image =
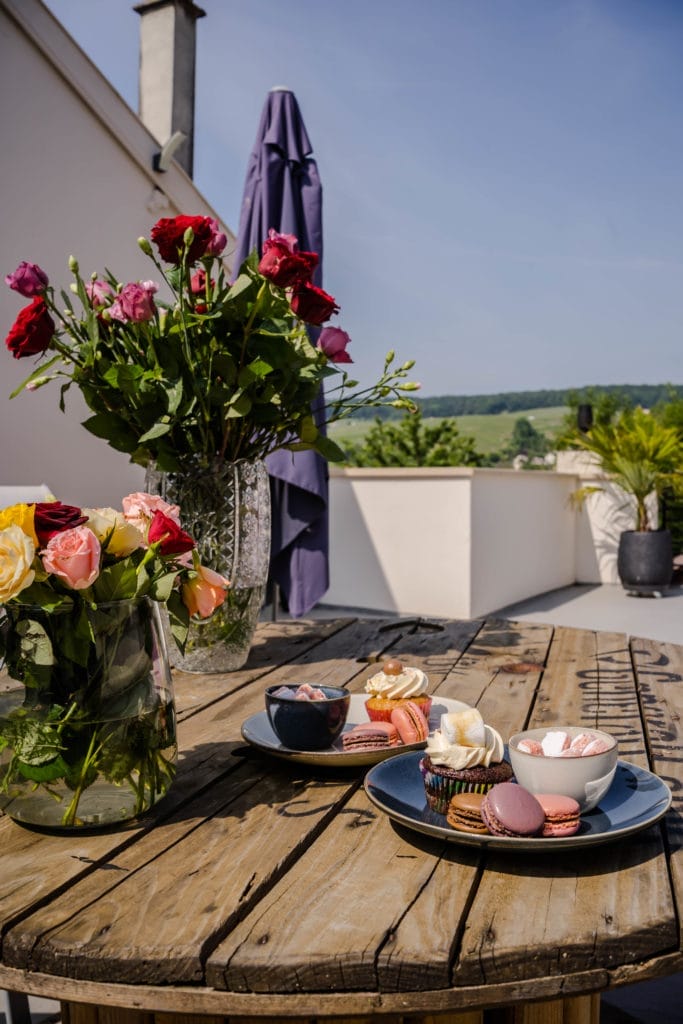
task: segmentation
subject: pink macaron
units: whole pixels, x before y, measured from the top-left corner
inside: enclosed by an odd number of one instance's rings
[[[345,751],[350,751],[364,749],[381,749],[399,745],[400,740],[398,731],[392,723],[379,721],[360,723],[342,734],[342,746]]]
[[[403,744],[413,744],[426,740],[429,734],[429,725],[419,706],[414,701],[407,701],[391,712],[391,722],[396,728]]]
[[[564,837],[574,835],[580,828],[580,807],[577,801],[570,797],[557,794],[535,794],[535,798],[539,802],[546,816],[541,835],[545,837]]]

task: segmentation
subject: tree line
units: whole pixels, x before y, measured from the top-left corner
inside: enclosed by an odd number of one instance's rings
[[[494,393],[485,395],[450,395],[422,398],[415,396],[414,400],[425,417],[453,417],[478,414],[489,415],[506,412],[525,411],[531,409],[573,405],[584,394],[591,396],[585,400],[595,400],[601,396],[614,398],[620,407],[635,407],[651,408],[674,397],[683,398],[683,385],[660,384],[656,385],[626,385],[591,386],[583,389],[545,390]],[[397,410],[366,407],[353,414],[360,419],[396,419],[402,414]]]

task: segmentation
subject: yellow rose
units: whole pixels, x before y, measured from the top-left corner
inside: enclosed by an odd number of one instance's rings
[[[35,544],[19,525],[10,525],[0,531],[0,603],[4,603],[17,595],[34,581],[35,575],[32,565],[35,553]]]
[[[38,540],[34,526],[34,518],[35,506],[21,503],[12,505],[0,510],[0,531],[11,525],[19,526],[27,536],[31,538],[35,546],[38,547]]]
[[[104,546],[106,540],[106,552],[118,557],[125,557],[144,545],[144,538],[142,533],[131,523],[127,521],[122,513],[112,508],[83,508],[82,513],[88,516],[87,526]]]

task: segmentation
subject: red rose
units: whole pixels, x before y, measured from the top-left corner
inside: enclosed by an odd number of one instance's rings
[[[320,325],[334,313],[339,311],[339,307],[336,303],[335,299],[323,290],[307,282],[295,287],[291,302],[291,306],[296,315],[307,323],[314,325]]]
[[[34,528],[41,547],[45,547],[53,536],[68,529],[80,526],[87,522],[88,517],[82,514],[81,508],[56,502],[37,502],[34,507]]]
[[[286,288],[295,286],[310,281],[312,274],[319,262],[317,254],[312,252],[293,252],[284,244],[276,240],[266,240],[263,244],[263,254],[258,267],[260,273],[279,287]]]
[[[7,347],[12,353],[15,358],[20,358],[43,353],[48,347],[55,332],[55,324],[49,313],[44,299],[36,294],[29,306],[24,307],[19,313],[5,341]]]
[[[156,244],[162,259],[166,262],[178,265],[181,261],[181,255],[184,245],[184,235],[187,229],[191,228],[194,234],[194,238],[189,248],[187,256],[188,263],[193,263],[204,255],[212,242],[213,236],[212,219],[207,217],[181,215],[174,218],[162,218],[153,227],[151,231],[151,239]]]
[[[160,550],[161,555],[171,555],[182,554],[193,549],[195,545],[191,536],[184,531],[177,523],[162,512],[157,510],[154,515],[148,531],[148,540],[150,544],[161,541]]]

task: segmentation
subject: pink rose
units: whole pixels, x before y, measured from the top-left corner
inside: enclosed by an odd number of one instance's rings
[[[101,545],[94,533],[87,526],[80,526],[55,534],[41,553],[43,565],[46,571],[59,577],[72,589],[81,590],[90,586],[99,576]]]
[[[94,309],[100,309],[107,305],[110,299],[114,294],[112,289],[106,281],[101,279],[96,280],[86,283],[85,288],[86,293]]]
[[[137,527],[146,538],[149,526],[154,517],[155,512],[159,511],[180,526],[180,509],[178,505],[172,505],[165,501],[159,496],[141,492],[135,492],[122,499],[122,507],[125,519]]]
[[[203,618],[207,618],[225,601],[229,580],[207,567],[199,566],[197,575],[182,585],[182,599],[191,616],[197,615]]]
[[[13,273],[5,277],[5,282],[11,289],[16,291],[25,297],[31,298],[44,292],[49,283],[48,275],[36,264],[22,261]]]
[[[148,281],[146,282],[132,282],[125,285],[110,307],[109,312],[112,318],[124,323],[131,322],[141,322],[150,320],[155,316],[156,308],[153,297],[159,286],[154,282]]]
[[[347,332],[337,327],[328,327],[323,328],[317,342],[317,347],[332,361],[336,363],[352,363],[353,361],[350,356],[346,351],[346,346],[350,343],[351,339]]]
[[[209,218],[211,233],[211,238],[207,246],[206,251],[207,255],[217,256],[222,253],[227,243],[227,237],[225,233],[221,231],[219,224],[214,218]]]

